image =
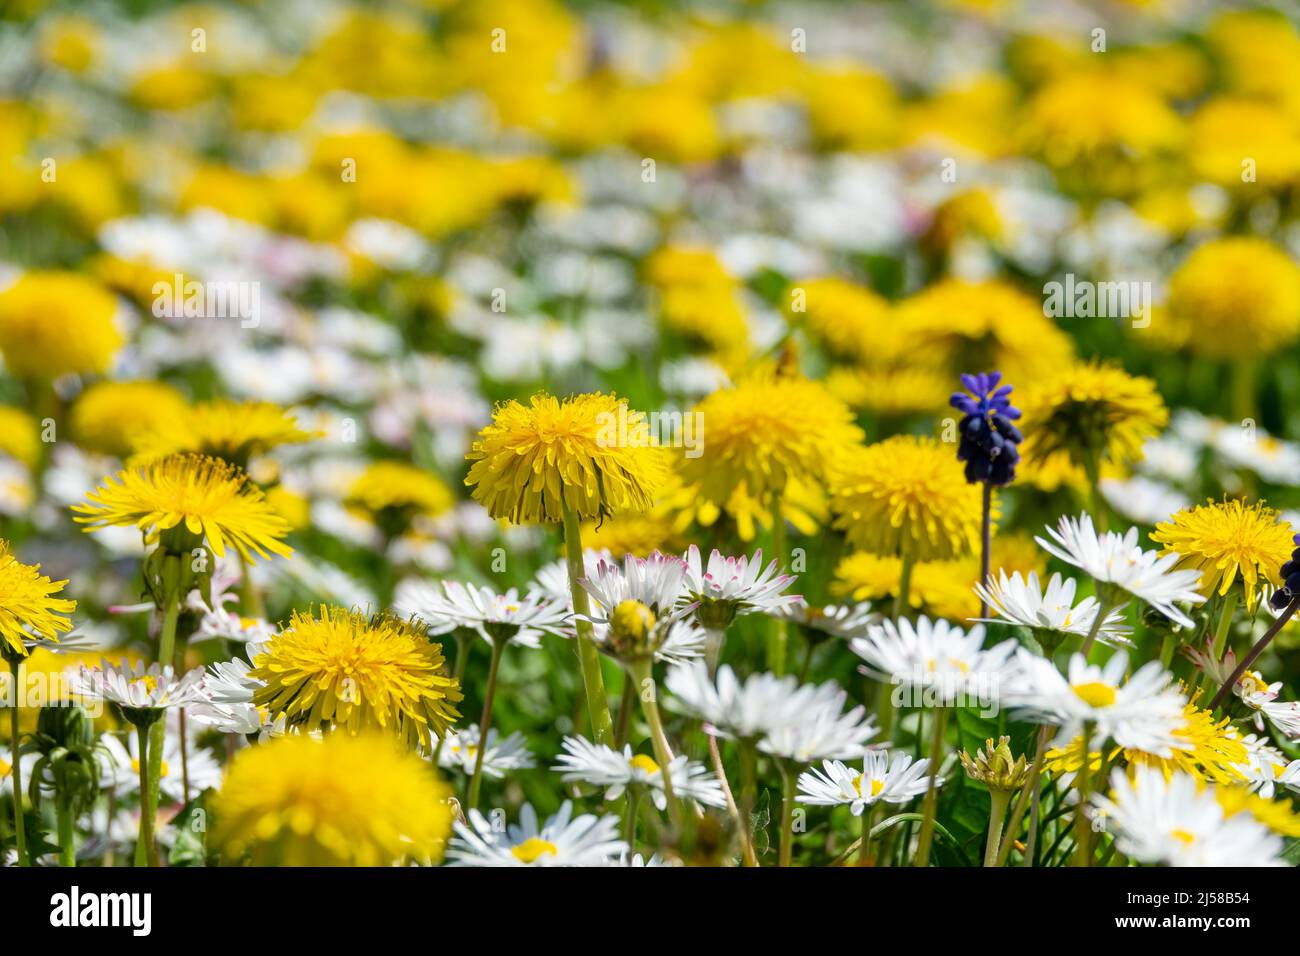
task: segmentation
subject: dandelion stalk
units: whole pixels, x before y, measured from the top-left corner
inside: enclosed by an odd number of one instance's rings
[[[176,653],[176,636],[180,607],[180,597],[181,555],[169,553],[163,556],[162,568],[164,601],[158,660],[163,667],[173,666]],[[166,720],[158,719],[149,726],[148,777],[151,787],[150,796],[154,814],[158,805],[162,763],[165,746]],[[139,758],[143,765],[146,758],[146,750],[142,745]],[[136,861],[138,866],[141,862],[141,851],[137,848]],[[151,819],[150,826],[151,832],[155,824]]]
[[[468,809],[476,809],[481,787],[483,761],[487,747],[488,735],[491,719],[499,666],[507,639],[493,638],[492,643],[491,659],[479,729],[479,737],[474,768],[470,783],[467,801]]]
[[[767,668],[779,677],[785,673],[788,633],[787,621],[782,617],[775,615],[772,619],[772,628],[767,647]],[[771,515],[773,526],[772,544],[775,560],[783,566],[786,552],[785,520],[782,510],[782,497],[778,492],[772,495]]]
[[[577,633],[578,656],[593,736],[597,743],[611,745],[614,739],[613,728],[598,652],[595,646],[592,625],[586,618],[591,612],[587,594],[578,581],[584,576],[584,564],[578,517],[566,503],[563,508],[563,525],[568,573]]]
[[[937,781],[942,756],[947,717],[947,709],[939,708],[935,710],[930,751],[929,776],[928,787],[923,801],[921,826],[919,831],[915,867],[925,867],[929,865],[929,858],[933,837],[937,804]]]
[[[1282,613],[1259,640],[1243,658],[1234,670],[1224,682],[1210,703],[1210,709],[1217,709],[1225,697],[1283,627],[1295,613],[1300,604],[1300,595],[1296,595]]]
[[[156,867],[160,865],[158,850],[155,839],[155,818],[157,802],[153,787],[153,773],[150,766],[150,726],[142,723],[136,725],[138,744],[141,809],[137,858],[143,857],[146,865]],[[163,723],[160,719],[153,723]]]
[[[56,822],[57,832],[60,849],[60,866],[76,868],[75,841],[75,820],[71,807],[71,802],[68,796],[60,792],[56,797]]]
[[[894,606],[894,618],[901,618],[906,616],[909,606],[910,586],[913,568],[915,560],[909,550],[905,549],[902,554],[899,584]]]
[[[1224,597],[1213,640],[1212,649],[1213,660],[1218,661],[1223,659],[1227,643],[1227,638],[1231,627],[1232,619],[1239,601],[1239,594],[1235,590],[1230,592]]]
[[[23,801],[22,796],[23,791],[19,749],[20,732],[18,702],[21,659],[16,656],[7,654],[12,679],[11,684],[12,698],[10,702],[10,728],[14,782],[13,790],[15,834],[18,865],[23,867],[30,866],[30,860],[27,852]]]
[[[980,582],[983,587],[987,588],[989,584],[990,566],[991,532],[991,512],[992,484],[986,481],[982,485],[981,556]],[[980,618],[988,618],[988,604],[981,595],[980,612]]]

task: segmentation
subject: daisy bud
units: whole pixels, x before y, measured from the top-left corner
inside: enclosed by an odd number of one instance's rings
[[[639,601],[627,600],[617,605],[610,616],[609,645],[616,655],[623,659],[645,658],[653,654],[660,640],[656,627],[657,619],[649,607]]]
[[[966,773],[970,778],[984,783],[992,790],[1010,792],[1021,789],[1028,778],[1029,772],[1026,757],[1013,758],[1009,745],[1010,738],[1002,735],[995,746],[992,739],[987,739],[984,747],[972,759],[964,750],[959,756]]]

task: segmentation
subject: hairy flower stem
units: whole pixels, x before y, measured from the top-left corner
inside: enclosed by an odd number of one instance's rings
[[[1044,726],[1039,728],[1036,752],[1030,768],[1029,778],[1022,789],[1012,812],[1006,831],[1006,836],[999,847],[995,865],[1004,866],[1029,803],[1037,801],[1041,774],[1046,754],[1049,728]],[[1032,843],[1026,842],[1026,854],[1032,853]],[[1033,828],[1036,824],[1036,818],[1031,820],[1031,841]]]
[[[17,859],[19,867],[26,867],[31,865],[26,846],[22,777],[19,750],[20,727],[19,722],[19,687],[21,659],[11,656],[8,661],[11,675],[10,726],[12,757],[14,816]]]
[[[984,482],[982,491],[981,556],[980,583],[986,589],[989,585],[991,537],[991,513],[992,485],[988,482]],[[981,597],[980,610],[980,618],[987,618],[989,609],[986,601]]]
[[[577,632],[577,650],[592,733],[596,743],[612,746],[614,738],[613,728],[598,651],[595,646],[592,625],[585,617],[591,613],[587,594],[579,582],[585,573],[578,516],[565,504],[563,522],[567,567]]]
[[[1296,612],[1300,604],[1300,595],[1297,595],[1260,639],[1243,658],[1232,673],[1224,682],[1210,703],[1210,709],[1217,709],[1241,677],[1262,653],[1280,630]]]
[[[624,677],[615,729],[614,749],[619,750],[625,745],[631,725],[631,713],[635,705],[636,697],[636,686],[630,674],[625,673]]]
[[[933,837],[937,805],[937,784],[943,750],[947,716],[947,710],[941,707],[935,710],[930,751],[929,780],[922,808],[922,817],[914,866],[925,867],[929,865],[929,858]]]
[[[910,586],[914,562],[914,558],[906,548],[901,555],[901,566],[898,590],[895,600],[893,612],[895,618],[902,618],[906,616],[909,608]]]
[[[671,777],[671,764],[673,756],[664,732],[657,703],[657,696],[652,674],[652,662],[650,658],[641,658],[630,663],[629,668],[636,685],[642,689],[640,696],[643,713],[650,728],[652,745],[662,778],[669,816],[674,826],[680,825],[680,809],[673,789]]]
[[[151,734],[146,726],[137,725],[141,806],[137,860],[143,859],[145,866],[156,867],[160,865],[158,850],[155,839],[155,819],[157,803],[154,793],[149,751]],[[155,724],[164,722],[160,718]]]
[[[164,667],[175,667],[177,627],[181,603],[180,586],[182,556],[168,553],[163,559],[163,615],[158,658],[159,664]],[[152,789],[150,795],[155,813],[159,802],[159,789],[161,778],[161,768],[165,746],[166,719],[157,719],[149,728],[148,759],[150,763],[148,775]],[[136,855],[136,865],[142,865],[141,852],[138,847]],[[145,750],[142,746],[139,756],[140,761],[145,761]],[[151,821],[151,830],[155,824]]]
[[[986,845],[983,861],[983,867],[994,867],[998,865],[997,861],[1002,838],[1002,826],[1010,799],[1011,791],[998,790],[990,790],[991,803]],[[1007,841],[1011,842],[1011,837],[1008,833]]]
[[[757,755],[754,740],[738,740],[737,747],[740,759],[741,775],[741,794],[740,809],[746,844],[753,855],[753,862],[746,861],[747,866],[759,866],[756,854],[753,824],[753,814],[757,799]]]
[[[775,616],[771,618],[772,631],[769,636],[767,647],[767,661],[768,669],[778,676],[785,674],[788,638],[788,623],[783,617]],[[780,567],[784,567],[786,555],[786,538],[785,519],[783,515],[781,494],[773,494],[771,509],[771,517],[773,524],[772,545],[774,558]]]
[[[500,661],[507,640],[493,638],[492,643],[491,659],[479,729],[479,736],[474,768],[470,783],[467,800],[468,809],[476,809],[481,787],[484,755],[486,751]]]
[[[1223,659],[1227,643],[1227,638],[1231,627],[1232,619],[1239,601],[1239,595],[1235,590],[1224,596],[1224,597],[1213,640],[1212,647],[1213,660],[1217,662]]]
[[[731,816],[741,843],[745,866],[757,866],[756,860],[752,845],[728,780],[716,736],[708,732],[707,737],[711,761],[716,776],[721,786],[729,815]]]
[[[796,777],[795,768],[787,765],[787,760],[778,761],[782,783],[781,830],[779,856],[779,866],[788,868],[791,864],[793,841],[793,811]]]

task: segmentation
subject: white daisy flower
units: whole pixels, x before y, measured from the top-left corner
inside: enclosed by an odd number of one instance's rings
[[[967,631],[942,619],[933,620],[921,615],[915,622],[905,619],[884,621],[867,629],[866,635],[850,642],[850,649],[868,663],[864,672],[876,678],[920,691],[937,704],[951,704],[961,697],[974,696],[981,700],[995,699],[1007,677],[1017,644],[1008,640],[988,649],[984,648],[985,629],[978,623]]]
[[[615,816],[573,815],[573,804],[566,800],[557,813],[539,827],[536,812],[529,803],[521,808],[519,823],[502,826],[494,823],[477,810],[469,810],[468,822],[454,821],[454,834],[447,851],[448,863],[458,866],[606,866],[628,850],[626,842],[618,837],[619,824]]]
[[[490,729],[487,736],[487,743],[482,762],[482,774],[490,778],[500,779],[509,771],[534,767],[535,763],[522,734],[517,731],[502,739],[495,729]],[[438,754],[438,763],[441,768],[458,770],[468,775],[474,772],[480,738],[480,728],[476,723],[458,731],[449,731],[442,742]]]
[[[977,619],[986,623],[1007,622],[1040,631],[1056,632],[1059,636],[1072,635],[1086,638],[1091,631],[1098,609],[1097,598],[1090,596],[1074,605],[1077,583],[1073,578],[1064,578],[1058,573],[1052,575],[1044,592],[1041,588],[1037,574],[1031,571],[1025,580],[1017,570],[1008,578],[1005,571],[1000,570],[996,579],[974,585],[975,593],[998,617]],[[1132,630],[1124,625],[1121,610],[1115,609],[1108,612],[1096,636],[1102,643],[1132,645],[1128,637]]]
[[[178,679],[171,666],[163,667],[156,663],[146,668],[143,663],[114,665],[102,659],[99,667],[91,668],[83,665],[71,679],[73,695],[89,700],[116,704],[128,710],[163,710],[200,704],[206,701],[203,689],[203,669],[195,668]]]
[[[1138,528],[1132,528],[1124,535],[1114,532],[1096,533],[1090,515],[1083,514],[1077,519],[1062,516],[1056,529],[1047,528],[1051,541],[1036,536],[1037,543],[1054,556],[1088,573],[1103,591],[1121,591],[1145,601],[1168,618],[1184,627],[1193,627],[1193,621],[1176,606],[1176,602],[1201,603],[1206,599],[1197,589],[1201,574],[1197,569],[1173,570],[1182,557],[1173,551],[1162,556],[1156,550],[1146,551],[1138,543]],[[1119,600],[1108,600],[1108,604],[1118,604]]]
[[[755,741],[777,728],[800,721],[806,715],[826,709],[833,704],[837,708],[841,706],[843,691],[831,681],[821,685],[801,684],[792,676],[778,677],[770,673],[751,674],[742,684],[729,665],[718,667],[715,683],[703,661],[694,661],[669,668],[665,678],[665,686],[672,694],[666,701],[669,707],[703,720],[709,729],[719,735]]]
[[[774,611],[771,616],[784,619],[835,638],[849,638],[861,635],[868,625],[879,623],[882,615],[873,611],[870,601],[854,605],[828,605],[820,607],[800,603],[787,605]]]
[[[567,562],[563,557],[543,565],[536,573],[533,580],[533,589],[551,599],[571,608],[572,596],[568,574]],[[584,549],[584,577],[591,578],[600,560],[614,560],[607,550]]]
[[[649,791],[657,808],[663,811],[667,805],[662,769],[651,756],[634,753],[631,745],[625,745],[622,752],[578,737],[565,737],[563,743],[564,753],[557,757],[557,765],[551,769],[564,775],[560,778],[566,782],[581,782],[605,788],[604,799],[615,800],[630,787],[642,787]],[[689,760],[684,754],[672,758],[670,770],[673,793],[679,799],[686,799],[721,809],[727,804],[721,786],[713,772],[701,763]]]
[[[877,728],[863,706],[859,705],[846,712],[842,709],[848,694],[836,687],[835,695],[798,714],[792,719],[771,727],[759,743],[759,749],[774,756],[800,764],[806,764],[817,759],[858,757],[866,752],[868,740],[877,733]]]
[[[862,769],[857,770],[838,760],[824,760],[821,770],[813,768],[799,775],[797,801],[813,805],[828,806],[848,805],[854,817],[861,815],[867,807],[881,801],[902,805],[927,792],[929,781],[929,760],[924,758],[914,761],[911,755],[901,751],[889,752],[883,748],[866,751]]]
[[[1254,725],[1262,732],[1267,722],[1289,739],[1300,738],[1300,702],[1277,700],[1284,684],[1280,681],[1268,683],[1259,671],[1246,670],[1233,685],[1233,692],[1254,714]],[[1236,653],[1229,647],[1220,661],[1213,653],[1208,643],[1204,649],[1189,646],[1183,649],[1186,656],[1217,685],[1221,686],[1237,668]]]
[[[1133,781],[1119,768],[1111,773],[1111,795],[1095,794],[1092,799],[1106,828],[1114,833],[1118,849],[1135,862],[1185,867],[1260,866],[1281,865],[1282,840],[1245,812],[1228,816],[1210,788],[1201,788],[1192,776],[1178,771],[1167,779],[1161,769],[1138,766]]]
[[[665,860],[656,853],[647,858],[641,853],[629,854],[625,851],[618,859],[606,865],[610,866],[635,868],[656,867],[668,867],[673,865]]]
[[[1005,703],[1025,718],[1059,727],[1057,740],[1073,741],[1088,723],[1095,727],[1092,745],[1111,739],[1119,746],[1166,758],[1187,745],[1175,733],[1185,725],[1185,697],[1173,684],[1173,677],[1156,661],[1150,661],[1126,679],[1128,655],[1119,651],[1102,666],[1089,664],[1081,652],[1071,656],[1066,676],[1061,674],[1052,662],[1021,648],[1017,654],[1018,672],[1002,696]]]
[[[538,647],[543,633],[562,633],[569,610],[565,605],[537,593],[530,593],[521,597],[515,588],[500,594],[487,586],[479,587],[451,581],[441,582],[441,591],[434,585],[408,580],[399,586],[393,605],[400,613],[416,616],[427,623],[434,634],[446,633],[458,627],[469,627],[478,631],[486,640],[503,639],[529,647]]]
[[[802,601],[801,596],[782,593],[796,580],[793,575],[777,573],[777,562],[772,560],[764,569],[761,548],[751,557],[727,557],[716,549],[711,552],[707,565],[703,565],[700,550],[696,545],[691,545],[685,557],[688,569],[685,581],[686,600],[701,602],[701,617],[706,613],[705,608],[719,609],[732,616],[758,612],[771,613]]]
[[[622,564],[605,557],[598,558],[594,567],[579,583],[604,612],[608,613],[625,601],[636,601],[648,606],[655,615],[662,616],[672,609],[684,595],[683,587],[688,568],[685,561],[675,556],[666,555],[656,551],[643,559],[630,554],[624,557]]]
[[[1250,790],[1259,792],[1261,796],[1271,799],[1279,786],[1300,792],[1300,760],[1290,760],[1265,738],[1251,734],[1242,738],[1242,743],[1246,747],[1248,758],[1246,763],[1233,765],[1235,769],[1246,779]]]

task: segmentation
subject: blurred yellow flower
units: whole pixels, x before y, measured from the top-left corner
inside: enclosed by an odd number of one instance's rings
[[[66,374],[102,373],[108,370],[124,340],[114,321],[118,303],[113,295],[101,285],[81,275],[65,272],[26,272],[0,294],[0,351],[10,372],[20,377],[35,380],[51,380]]]
[[[36,464],[41,455],[39,430],[41,426],[27,411],[11,406],[0,406],[0,452],[8,455],[30,468]]]
[[[395,749],[390,740],[376,736],[355,737],[332,735],[319,739],[301,735],[289,735],[242,749],[231,763],[213,805],[214,824],[211,839],[226,864],[301,866],[389,866],[406,861],[430,863],[440,860],[451,829],[450,792],[427,762]]]
[[[90,386],[76,400],[71,411],[70,427],[74,440],[85,449],[123,458],[138,450],[140,442],[146,437],[184,417],[189,409],[184,397],[171,386],[156,381],[103,381]]]

